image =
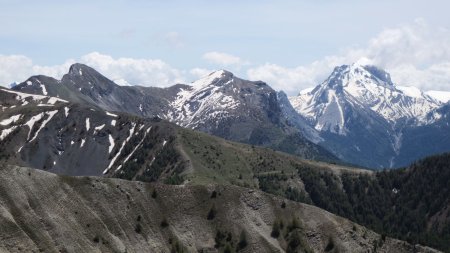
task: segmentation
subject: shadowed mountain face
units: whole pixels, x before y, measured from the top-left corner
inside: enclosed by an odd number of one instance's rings
[[[278,94],[269,86],[262,82],[252,82],[235,77],[232,73],[223,70],[214,72],[190,85],[176,85],[166,88],[159,88],[132,86],[119,86],[90,67],[80,64],[74,64],[66,75],[60,80],[42,76],[35,76],[12,88],[17,91],[51,96],[61,98],[74,103],[81,103],[106,110],[126,113],[148,118],[157,117],[168,120],[184,127],[198,130],[230,140],[256,145],[264,146],[290,153],[305,158],[336,161],[337,158],[321,146],[314,144],[318,141],[316,132],[302,120],[300,115],[295,115],[295,123],[292,116],[286,115],[283,105],[287,103],[280,100]]]
[[[431,249],[382,236],[356,224],[315,207],[289,201],[260,192],[233,186],[179,186],[159,185],[111,179],[60,176],[37,170],[7,166],[0,168],[0,221],[2,225],[0,229],[0,250],[11,252],[21,251],[78,252],[214,252],[227,250],[238,250],[246,252],[362,252],[368,249],[376,249],[382,252],[435,252]]]

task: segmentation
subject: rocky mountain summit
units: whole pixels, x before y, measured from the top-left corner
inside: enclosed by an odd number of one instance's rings
[[[395,85],[387,72],[374,66],[366,66],[355,63],[355,64],[336,67],[330,76],[323,82],[311,90],[304,91],[297,96],[290,98],[291,103],[298,113],[308,120],[309,124],[320,132],[320,136],[325,140],[322,144],[343,160],[353,163],[373,168],[389,168],[406,165],[416,159],[423,157],[409,150],[404,140],[418,137],[417,141],[425,145],[421,148],[423,154],[430,155],[437,150],[426,142],[418,132],[426,131],[426,127],[442,120],[442,114],[437,112],[443,105],[441,101],[437,100],[415,88],[400,87]],[[450,147],[439,143],[440,152],[448,151]]]

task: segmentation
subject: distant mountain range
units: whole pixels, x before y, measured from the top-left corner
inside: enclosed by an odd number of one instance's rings
[[[34,76],[12,88],[17,91],[56,97],[75,103],[80,103],[104,110],[127,113],[148,118],[157,117],[168,120],[182,126],[202,131],[227,139],[255,145],[261,145],[307,158],[334,161],[340,160],[344,162],[376,169],[404,166],[422,157],[450,150],[447,106],[441,101],[445,95],[441,93],[440,101],[417,89],[397,86],[392,82],[388,73],[374,66],[363,66],[356,64],[337,67],[325,81],[313,89],[288,98],[283,92],[277,92],[264,82],[243,80],[224,70],[217,71],[189,85],[179,84],[166,88],[131,86],[120,86],[86,65],[74,63],[66,75],[60,80],[44,76]]]
[[[223,70],[214,72],[190,85],[179,84],[166,88],[160,88],[133,86],[119,86],[90,67],[80,64],[75,64],[70,67],[69,73],[60,80],[44,76],[34,76],[22,83],[15,86],[13,90],[27,93],[45,95],[56,97],[75,103],[79,103],[109,111],[122,112],[147,118],[158,117],[175,123],[181,126],[202,131],[230,140],[256,145],[264,146],[297,155],[304,158],[334,161],[338,160],[333,154],[321,146],[316,144],[318,140],[316,131],[306,124],[299,128],[288,120],[283,113],[284,109],[278,98],[278,93],[265,83],[247,81],[236,77],[231,73]],[[285,105],[289,102],[284,98]]]
[[[126,249],[139,248],[146,244],[133,233],[160,237],[159,242],[176,239],[188,249],[212,249],[218,241],[216,249],[225,250],[227,244],[236,250],[237,236],[244,229],[262,238],[249,237],[248,241],[265,247],[251,246],[247,248],[264,251],[302,249],[333,252],[359,248],[391,252],[436,252],[415,244],[420,243],[448,251],[449,221],[448,181],[449,155],[436,156],[417,162],[405,169],[375,172],[339,164],[332,152],[344,161],[377,164],[390,161],[392,152],[396,155],[394,161],[411,160],[447,149],[449,104],[444,104],[424,94],[414,98],[393,85],[387,73],[373,67],[352,65],[338,68],[328,80],[308,93],[290,99],[282,92],[276,92],[264,83],[243,80],[226,71],[216,71],[190,85],[178,84],[168,88],[121,87],[85,65],[75,64],[61,80],[40,76],[32,77],[11,89],[0,88],[0,153],[2,206],[6,210],[0,217],[10,225],[0,235],[0,241],[26,249],[46,248],[54,242],[81,248]],[[206,243],[191,245],[186,227],[179,218],[193,210],[187,220],[198,219],[198,228],[209,231],[205,236]],[[380,235],[318,209],[304,213],[306,207],[264,195],[258,189],[291,200],[314,205],[369,227]],[[180,185],[175,187],[84,177],[67,176],[97,176]],[[76,223],[60,221],[62,230],[52,229],[58,217],[79,217]],[[84,208],[65,201],[53,201],[60,196],[90,203]],[[18,165],[45,170],[66,176],[57,176],[14,167]],[[75,241],[60,240],[59,231],[68,230]],[[229,207],[244,211],[242,220],[234,219]],[[218,238],[218,228],[227,229],[230,239]],[[160,219],[156,223],[143,220],[144,212]],[[128,212],[136,222],[129,225],[121,215]],[[295,217],[308,224],[290,225]],[[175,244],[162,242],[160,249],[167,249]],[[278,237],[271,231],[282,224]],[[87,224],[83,223],[92,216],[99,217]],[[402,243],[385,235],[407,240]],[[354,145],[359,145],[359,152],[352,152]],[[48,231],[45,237],[35,231]],[[303,158],[333,161],[328,163]],[[216,136],[246,143],[232,142]]]

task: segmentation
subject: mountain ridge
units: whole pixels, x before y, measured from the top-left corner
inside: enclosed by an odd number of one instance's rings
[[[450,150],[450,144],[445,144],[445,139],[434,135],[429,129],[437,129],[436,133],[444,134],[448,121],[444,104],[417,90],[395,86],[387,72],[376,67],[356,64],[337,67],[329,78],[313,89],[294,97],[287,98],[283,92],[277,92],[264,82],[244,80],[225,70],[216,71],[190,84],[179,84],[165,88],[133,86],[119,86],[93,69],[78,63],[60,80],[36,76],[14,87],[14,90],[41,94],[45,91],[49,95],[62,98],[68,101],[90,105],[94,108],[128,113],[138,116],[149,118],[157,117],[168,120],[182,126],[198,130],[230,140],[256,145],[260,145],[307,158],[349,163],[374,169],[401,167],[426,156]],[[421,153],[411,149],[411,141],[417,137],[423,145]],[[437,140],[437,146],[430,143],[427,138]]]
[[[189,85],[179,84],[165,88],[160,88],[133,86],[119,86],[93,69],[81,64],[74,64],[68,74],[64,75],[61,81],[48,79],[53,82],[36,81],[34,77],[14,87],[14,90],[38,94],[42,94],[42,86],[46,87],[48,95],[62,98],[75,103],[92,104],[94,108],[99,108],[110,111],[119,111],[150,118],[156,116],[170,121],[182,126],[206,132],[227,139],[255,145],[260,145],[280,150],[308,158],[314,158],[326,160],[338,160],[333,154],[303,135],[302,131],[290,123],[282,112],[276,91],[266,84],[260,81],[252,82],[235,77],[232,73],[224,70],[217,71]],[[313,135],[308,132],[308,137]]]

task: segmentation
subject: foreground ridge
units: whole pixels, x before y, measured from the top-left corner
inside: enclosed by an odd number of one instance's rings
[[[418,252],[438,252],[418,245],[412,246],[407,243],[379,235],[361,226],[312,206],[288,201],[261,192],[233,186],[171,186],[92,177],[75,177],[59,176],[45,172],[31,169],[7,166],[2,166],[0,173],[0,192],[2,233],[0,233],[0,249],[30,251],[46,250],[55,251],[92,251],[96,250],[124,252],[139,251],[166,252],[172,250],[195,252],[230,248],[243,249],[250,252],[284,252],[288,247],[292,250],[305,250],[309,252],[323,252],[326,248],[346,252],[373,249],[379,252],[409,252],[414,249]],[[287,225],[279,230],[287,232],[286,236],[273,234],[273,224],[282,221]]]

